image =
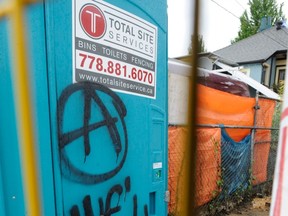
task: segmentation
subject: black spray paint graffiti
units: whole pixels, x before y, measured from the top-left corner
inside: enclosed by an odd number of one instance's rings
[[[76,182],[87,184],[96,184],[108,180],[117,174],[122,168],[126,158],[128,149],[128,141],[126,125],[124,119],[126,115],[126,108],[120,97],[107,87],[98,84],[82,82],[83,83],[78,83],[68,86],[62,93],[58,102],[58,128],[59,144],[61,163],[61,170],[63,175],[67,178]],[[75,140],[82,136],[84,140],[85,161],[89,155],[91,150],[91,143],[89,137],[90,132],[104,126],[108,129],[110,137],[112,141],[117,158],[122,150],[122,142],[116,124],[120,119],[124,134],[124,152],[121,160],[114,169],[108,171],[103,173],[97,174],[88,173],[80,169],[73,164],[65,151],[65,147],[70,144]],[[65,106],[69,98],[75,93],[79,93],[80,91],[84,97],[84,106],[83,127],[74,130],[69,132],[63,132],[63,122]],[[106,94],[112,101],[114,107],[117,111],[119,118],[110,116],[111,115],[98,93]],[[92,102],[96,103],[100,110],[103,117],[102,121],[90,124]]]
[[[119,204],[121,196],[124,190],[125,195],[124,196],[124,201],[126,198],[126,194],[130,192],[131,185],[130,184],[130,177],[126,177],[124,189],[123,189],[122,185],[118,184],[114,185],[108,192],[106,196],[106,201],[104,206],[104,202],[102,198],[98,198],[99,212],[99,214],[96,214],[93,210],[92,204],[91,197],[90,195],[86,195],[83,199],[82,205],[83,205],[84,212],[85,216],[93,216],[97,215],[104,216],[110,216],[113,214],[120,212],[122,208]],[[137,216],[138,214],[138,200],[137,195],[133,195],[133,208],[130,215]],[[75,205],[71,208],[70,212],[70,216],[79,216],[81,215],[79,209],[77,205]],[[114,195],[118,195],[118,200],[117,205],[113,207],[111,206],[111,202],[112,198]],[[141,215],[148,216],[148,206],[144,204],[144,208],[143,213],[145,214],[139,214]]]
[[[122,168],[126,159],[128,150],[128,138],[126,126],[124,119],[127,113],[126,108],[120,97],[108,88],[99,84],[82,82],[68,86],[62,93],[58,102],[58,125],[59,147],[62,175],[69,180],[86,185],[97,184],[108,180],[115,176]],[[111,142],[118,161],[118,157],[122,155],[120,160],[113,169],[107,171],[99,174],[93,174],[83,170],[73,164],[71,156],[64,149],[69,145],[73,145],[72,143],[78,138],[83,137],[84,151],[84,163],[91,153],[92,146],[96,143],[90,141],[90,133],[105,126],[108,130],[108,131]],[[96,215],[107,216],[120,212],[123,208],[120,204],[120,199],[124,191],[124,202],[131,202],[131,215],[137,216],[139,210],[138,207],[138,199],[136,193],[133,197],[133,201],[129,200],[126,201],[126,196],[131,190],[131,183],[130,176],[125,178],[124,185],[118,184],[111,187],[107,193],[105,203],[104,202],[102,197],[98,197],[98,204],[96,200],[92,200],[90,195],[85,195],[82,201],[83,211],[85,216],[92,216]],[[79,93],[82,94],[81,98],[84,98],[83,119],[83,127],[68,132],[64,132],[64,115],[66,106],[71,97]],[[97,122],[90,123],[92,118],[92,104],[95,108],[95,103],[102,116],[102,120]],[[107,104],[104,103],[103,98],[109,98],[110,103],[112,101],[113,106],[116,111],[117,115],[112,116],[111,111],[107,109]],[[71,216],[81,216],[78,205],[74,204],[69,211]],[[141,215],[148,216],[148,206],[144,205]],[[118,204],[112,203],[112,198],[118,196]],[[121,128],[121,133],[118,129]]]

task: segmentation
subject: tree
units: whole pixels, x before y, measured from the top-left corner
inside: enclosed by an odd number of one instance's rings
[[[270,17],[271,19],[271,24],[273,25],[278,21],[285,19],[282,9],[283,7],[283,3],[278,7],[276,0],[249,0],[248,6],[249,4],[250,8],[250,17],[246,10],[244,12],[240,18],[240,32],[239,30],[238,35],[233,41],[232,39],[231,43],[234,43],[250,36],[256,34],[260,27],[261,21],[261,19],[266,17],[266,18]]]
[[[202,35],[198,35],[198,45],[197,50],[198,48],[198,53],[202,52],[206,52],[205,44],[203,38],[203,36]],[[190,55],[191,53],[192,55],[192,44],[194,36],[193,34],[191,37],[191,39],[190,44],[188,50]]]

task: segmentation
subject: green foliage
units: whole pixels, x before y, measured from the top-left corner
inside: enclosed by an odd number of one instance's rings
[[[285,81],[284,80],[280,80],[278,84],[276,85],[275,83],[273,86],[273,91],[277,93],[282,97],[284,92]]]
[[[285,81],[284,80],[280,80],[279,82],[278,89],[278,94],[282,96],[283,96],[284,91],[284,87]]]
[[[280,83],[278,91],[281,96],[283,96],[284,90],[284,83],[285,83],[283,79]]]
[[[272,127],[275,128],[279,128],[280,126],[280,122],[282,110],[282,102],[278,102],[276,105],[273,117],[272,123]],[[270,147],[272,151],[276,151],[277,150],[279,135],[279,130],[272,130],[271,133],[272,137],[271,140],[277,142],[272,142]]]
[[[233,41],[232,39],[231,43],[234,43],[253,35],[256,34],[259,29],[261,23],[261,19],[265,17],[271,17],[271,24],[274,25],[277,21],[281,20],[286,17],[283,15],[282,7],[283,9],[283,3],[278,6],[276,0],[249,0],[250,11],[249,15],[246,9],[240,18],[240,32],[239,30],[238,35]]]
[[[197,46],[198,44],[197,49],[197,53],[206,52],[205,44],[203,38],[203,36],[202,35],[198,35],[198,41]],[[195,36],[193,35],[192,34],[190,44],[188,50],[190,55],[191,53],[192,55],[192,47],[193,41]]]

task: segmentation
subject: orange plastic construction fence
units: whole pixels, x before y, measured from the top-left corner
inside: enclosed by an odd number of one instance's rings
[[[177,192],[179,191],[178,186],[180,186],[179,182],[180,180],[180,175],[184,157],[184,153],[187,137],[187,128],[183,127],[175,127],[171,126],[169,127],[168,136],[168,141],[169,139],[168,146],[168,189],[170,192],[170,201],[168,205],[168,208],[169,212],[176,212],[177,210],[177,198],[181,195]]]
[[[197,124],[220,124],[236,126],[253,126],[254,117],[254,113],[255,99],[253,98],[243,97],[224,92],[200,85],[198,85],[197,115]],[[227,129],[226,131],[233,140],[237,142],[241,141],[245,137],[250,133],[250,129]]]
[[[221,181],[221,128],[206,128],[204,129],[197,129],[197,153],[196,176],[196,206],[200,206],[208,202],[219,194],[221,187],[220,183]]]
[[[254,143],[255,141],[254,149],[252,165],[253,185],[256,185],[265,182],[267,179],[267,168],[271,143],[269,142],[271,139],[271,130],[256,130]],[[257,111],[256,120],[256,126],[261,127],[272,128],[272,121],[275,108],[277,102],[269,99],[260,98],[258,103],[259,107]],[[257,143],[258,142],[266,142],[264,143]]]
[[[197,153],[196,176],[196,206],[200,206],[208,202],[220,192],[220,189],[217,184],[221,177],[221,151],[220,147],[221,143],[221,132],[220,128],[214,128],[197,129]],[[168,177],[168,188],[170,192],[169,212],[177,212],[177,199],[180,198],[185,188],[182,187],[181,180],[181,171],[183,159],[185,156],[185,151],[184,153],[186,143],[185,140],[186,139],[188,130],[184,127],[171,127],[169,129],[169,149],[168,158],[169,162]]]
[[[235,126],[254,126],[254,108],[256,104],[255,98],[242,97],[237,96],[200,85],[198,85],[197,124],[219,124]],[[221,179],[221,128],[201,128],[197,130],[197,149],[196,180],[196,206],[201,206],[208,202],[218,195],[222,186],[218,184]],[[177,199],[181,197],[181,191],[186,190],[181,185],[181,171],[183,160],[185,156],[185,148],[187,135],[188,131],[186,127],[182,126],[169,126],[168,161],[168,186],[170,193],[169,212],[177,212]],[[254,149],[254,156],[252,173],[254,177],[253,184],[258,184],[267,181],[267,166],[270,147],[270,142],[255,144]],[[260,98],[258,104],[260,108],[257,110],[256,119],[256,127],[271,127],[276,102],[272,100]],[[251,133],[251,129],[228,129],[226,130],[232,139],[237,142],[242,140],[246,136]],[[255,137],[255,142],[271,140],[271,130],[256,130]]]

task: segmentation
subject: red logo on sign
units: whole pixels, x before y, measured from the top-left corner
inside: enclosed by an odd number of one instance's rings
[[[100,9],[94,5],[90,4],[86,4],[88,5],[83,6],[80,12],[80,21],[82,28],[87,35],[92,38],[97,39],[101,38],[105,33],[106,29],[106,21],[104,15]]]

